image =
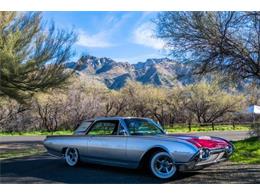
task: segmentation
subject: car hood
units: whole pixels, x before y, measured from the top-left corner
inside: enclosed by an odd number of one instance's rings
[[[169,136],[173,137],[177,139],[185,140],[193,144],[199,148],[205,148],[214,149],[225,148],[231,146],[231,143],[224,139],[218,137],[204,136],[189,135],[175,134],[167,134],[167,136]]]

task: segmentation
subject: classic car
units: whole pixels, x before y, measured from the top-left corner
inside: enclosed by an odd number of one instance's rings
[[[49,154],[64,158],[66,163],[70,166],[76,166],[80,161],[113,166],[117,166],[131,168],[137,168],[143,166],[147,166],[153,175],[161,179],[168,179],[176,175],[177,171],[179,172],[200,169],[213,164],[226,160],[232,155],[234,148],[230,142],[221,138],[204,136],[185,135],[183,134],[175,135],[167,134],[163,128],[157,123],[151,119],[147,118],[125,117],[104,117],[83,121],[79,127],[75,131],[73,135],[59,136],[49,136],[44,140],[44,144]]]

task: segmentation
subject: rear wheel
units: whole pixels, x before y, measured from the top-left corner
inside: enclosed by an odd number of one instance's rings
[[[156,152],[151,158],[149,164],[150,169],[153,175],[161,179],[167,179],[171,178],[176,174],[177,170],[177,169],[171,156],[166,152]]]
[[[75,148],[67,148],[65,152],[65,159],[66,163],[70,166],[76,166],[79,162],[79,154],[77,149]]]

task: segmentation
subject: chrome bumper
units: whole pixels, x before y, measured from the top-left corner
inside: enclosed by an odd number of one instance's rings
[[[232,154],[234,150],[233,146],[230,146],[233,148],[227,148],[219,149],[209,150],[208,156],[206,158],[202,158],[201,153],[201,151],[202,149],[196,153],[192,159],[189,162],[185,163],[180,163],[178,167],[180,171],[184,171],[197,170],[202,169],[208,166],[218,163],[228,160],[229,158]]]

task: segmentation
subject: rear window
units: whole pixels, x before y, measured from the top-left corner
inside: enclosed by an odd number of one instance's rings
[[[94,121],[84,121],[76,128],[75,133],[85,133],[88,128],[93,122]]]

